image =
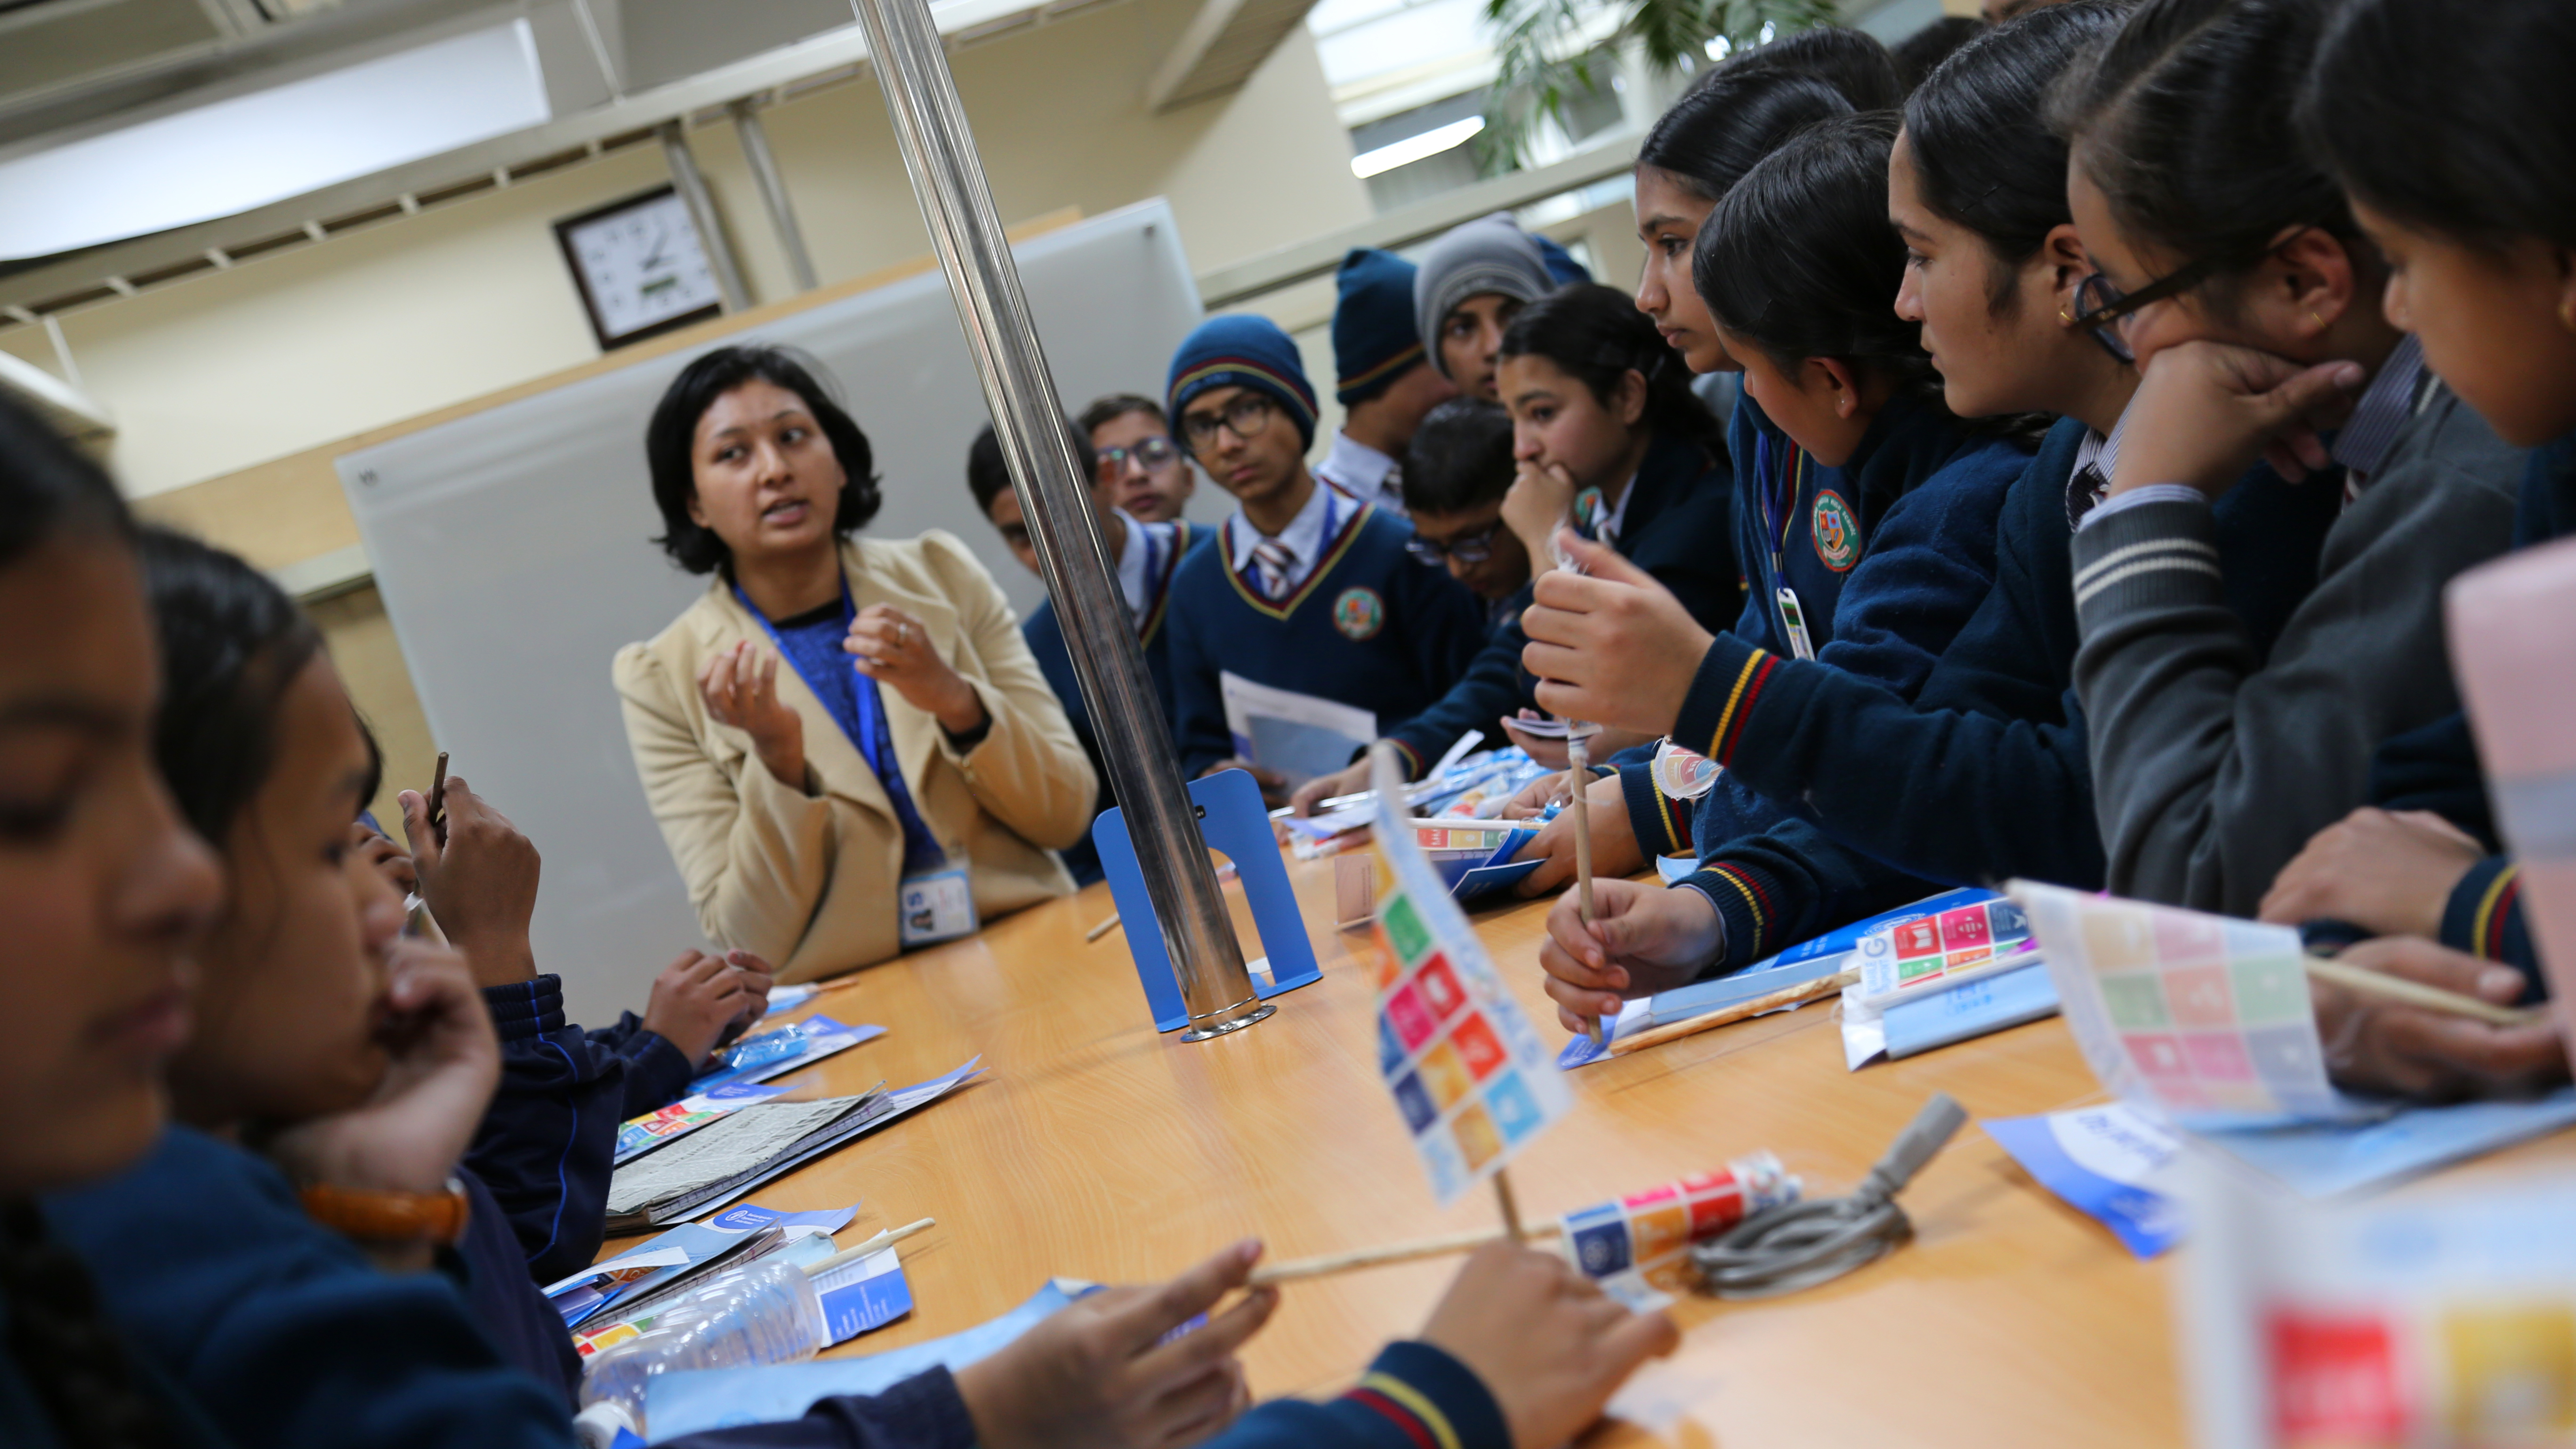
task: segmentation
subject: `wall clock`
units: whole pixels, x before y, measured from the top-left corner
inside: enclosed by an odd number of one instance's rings
[[[688,207],[672,186],[666,185],[554,223],[555,233],[581,294],[588,317],[601,348],[610,349],[715,316],[722,312],[721,294]]]

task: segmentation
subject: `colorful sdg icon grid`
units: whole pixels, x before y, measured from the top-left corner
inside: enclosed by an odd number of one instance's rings
[[[2030,929],[2025,913],[2009,900],[1994,900],[1956,909],[1933,917],[1901,923],[1892,928],[1898,986],[1915,985],[1948,972],[1983,964],[1997,955],[2028,948]]]
[[[1797,1199],[1800,1185],[1769,1152],[1734,1161],[1721,1171],[1699,1175],[1567,1215],[1563,1226],[1575,1264],[1587,1277],[1604,1278],[1635,1268],[1654,1286],[1673,1292],[1688,1286],[1695,1273],[1684,1254],[1690,1243],[1716,1237],[1754,1213]]]
[[[2367,1304],[2273,1304],[2262,1318],[2272,1442],[2286,1449],[2358,1449],[2426,1444],[2564,1444],[2576,1437],[2576,1311],[2562,1297]]]
[[[2176,1110],[2265,1112],[2314,1110],[2328,1089],[2296,932],[2185,911],[2114,902],[2090,902],[2080,911],[2082,938],[2113,1028],[2157,1099]]]
[[[1382,899],[1377,924],[1380,1065],[1401,1115],[1431,1175],[1436,1195],[1445,1203],[1546,1124],[1549,1116],[1527,1078],[1527,1066],[1513,1059],[1506,1032],[1468,995],[1458,969],[1441,949],[1412,899],[1399,892]]]

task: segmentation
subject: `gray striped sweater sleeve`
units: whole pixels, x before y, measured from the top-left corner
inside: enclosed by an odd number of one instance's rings
[[[2259,659],[2226,601],[2212,511],[2198,499],[2146,501],[2088,522],[2071,541],[2080,643],[2074,679],[2090,728],[2091,765],[2112,890],[2130,896],[2250,916],[2275,875],[2314,833],[2364,802],[2370,756],[2380,741],[2456,708],[2442,631],[2440,588],[2455,573],[2506,549],[2521,461],[2450,395],[2440,393],[2410,424],[2372,483],[2326,535],[2317,586],[2290,619],[2267,661]]]

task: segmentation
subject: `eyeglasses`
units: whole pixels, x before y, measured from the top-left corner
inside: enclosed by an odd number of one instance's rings
[[[1115,472],[1123,472],[1131,462],[1143,471],[1150,473],[1161,472],[1179,461],[1179,451],[1167,437],[1156,436],[1143,439],[1132,447],[1111,447],[1098,449],[1097,457]]]
[[[1504,525],[1499,519],[1483,528],[1463,533],[1444,541],[1417,534],[1406,542],[1407,551],[1417,560],[1429,566],[1439,566],[1449,559],[1471,566],[1488,561],[1492,555],[1492,541]]]
[[[2153,303],[2181,295],[2224,270],[2238,269],[2270,252],[2270,246],[2251,255],[2213,255],[2188,263],[2131,293],[2124,293],[2098,271],[2080,281],[2074,303],[2077,314],[2069,319],[2070,325],[2090,331],[2101,345],[2121,362],[2135,362],[2134,353],[2115,325]]]
[[[1247,391],[1230,400],[1220,411],[1186,413],[1181,419],[1183,432],[1193,452],[1202,451],[1213,442],[1220,426],[1230,429],[1238,440],[1248,442],[1260,435],[1269,423],[1275,411],[1274,403],[1266,395]]]

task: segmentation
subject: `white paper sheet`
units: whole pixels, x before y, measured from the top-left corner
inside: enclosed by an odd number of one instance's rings
[[[1228,671],[1219,672],[1228,728],[1239,756],[1284,775],[1292,788],[1310,779],[1346,768],[1356,753],[1378,738],[1377,721],[1373,712],[1315,696],[1254,683]]]

